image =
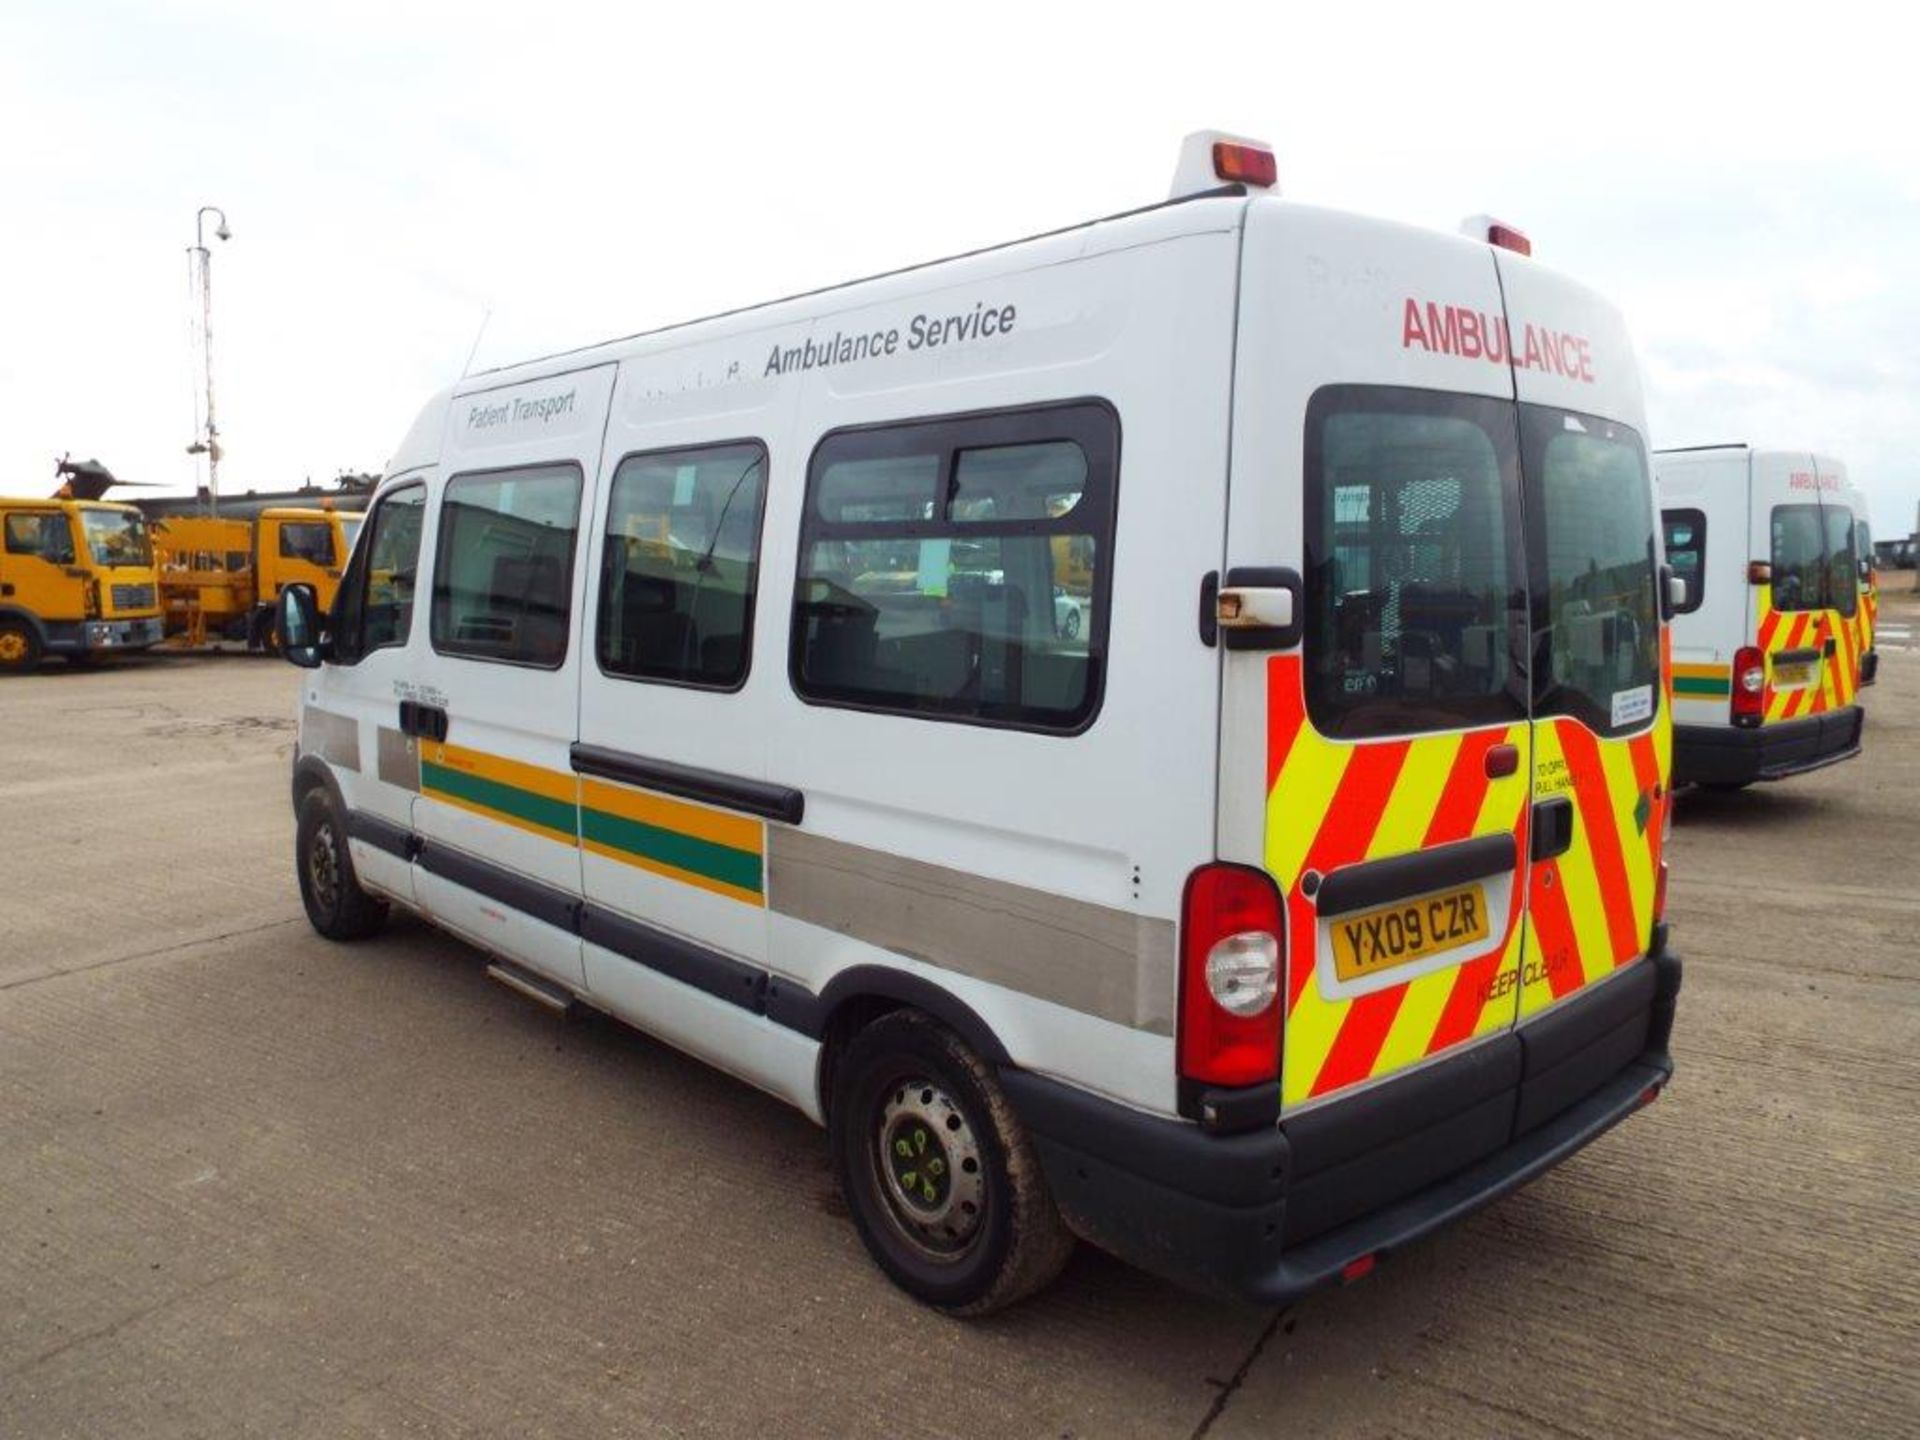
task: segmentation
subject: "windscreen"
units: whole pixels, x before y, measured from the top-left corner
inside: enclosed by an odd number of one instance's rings
[[[151,567],[152,552],[144,519],[135,511],[82,509],[81,514],[89,551],[94,564],[106,567]]]
[[[1659,688],[1653,502],[1644,444],[1633,429],[1594,416],[1525,404],[1521,411],[1534,625],[1535,717],[1563,714],[1580,719],[1601,735],[1640,729],[1654,714]]]

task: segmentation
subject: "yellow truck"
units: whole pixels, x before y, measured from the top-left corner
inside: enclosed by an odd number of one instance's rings
[[[244,640],[253,648],[272,648],[273,614],[284,586],[297,582],[312,586],[321,609],[329,609],[362,516],[326,508],[268,508],[253,518],[170,517],[154,523],[167,636],[184,645],[199,645],[210,639]]]
[[[77,662],[120,651],[145,649],[162,639],[162,626],[152,548],[143,516],[133,506],[58,497],[47,499],[0,499],[0,674],[30,673],[45,654],[61,654]]]

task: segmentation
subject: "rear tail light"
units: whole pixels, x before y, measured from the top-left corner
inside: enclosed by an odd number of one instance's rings
[[[1667,861],[1663,857],[1657,865],[1653,912],[1653,918],[1656,925],[1663,920],[1667,894],[1669,869]]]
[[[1216,863],[1200,867],[1189,877],[1183,902],[1178,1070],[1183,1078],[1209,1085],[1240,1086],[1276,1081],[1279,1074],[1283,1008],[1279,997],[1284,950],[1284,919],[1280,895],[1269,875],[1249,867]]]
[[[1761,723],[1765,706],[1766,674],[1764,653],[1756,647],[1747,646],[1737,649],[1732,670],[1731,712],[1733,724],[1743,726],[1755,726]]]
[[[1748,582],[1752,585],[1761,585],[1770,584],[1772,579],[1770,562],[1761,560],[1754,560],[1749,562],[1747,573]]]

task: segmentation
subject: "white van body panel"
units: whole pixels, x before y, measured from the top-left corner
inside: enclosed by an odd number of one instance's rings
[[[1670,630],[1674,666],[1731,668],[1737,649],[1754,641],[1753,592],[1747,578],[1748,560],[1754,557],[1750,535],[1755,525],[1751,452],[1745,446],[1659,453],[1654,460],[1661,510],[1694,510],[1704,518],[1704,547],[1698,604],[1675,614]],[[1690,695],[1684,683],[1675,684],[1675,722],[1686,725],[1731,726],[1730,700],[1726,695]]]
[[[575,466],[579,473],[581,515],[591,514],[615,367],[605,365],[529,382],[462,391],[448,408],[431,525],[423,546],[422,567],[432,566],[435,587],[413,628],[430,632],[428,646],[415,652],[418,699],[443,706],[453,718],[447,746],[424,743],[422,788],[414,810],[414,829],[427,842],[438,842],[564,894],[577,896],[581,887],[579,850],[573,840],[504,821],[432,782],[434,773],[463,772],[471,752],[571,780],[568,752],[575,737],[581,662],[580,626],[571,624],[564,659],[553,669],[501,663],[454,652],[434,641],[444,584],[440,538],[449,521],[445,494],[463,478],[520,467]],[[577,989],[585,983],[578,941],[551,925],[521,921],[508,909],[441,875],[416,873],[416,890],[428,913],[482,939],[481,944]],[[575,538],[570,591],[572,615],[591,591],[582,557],[585,526]]]
[[[1484,244],[1387,221],[1301,205],[1267,202],[1248,207],[1242,304],[1248,315],[1272,315],[1276,323],[1241,327],[1235,380],[1245,401],[1235,408],[1227,567],[1304,567],[1302,415],[1313,392],[1329,384],[1362,383],[1507,397],[1513,388],[1505,366],[1447,353],[1432,331],[1471,313],[1479,324],[1496,322],[1503,309],[1491,250]],[[1218,841],[1221,858],[1251,865],[1263,864],[1266,822],[1265,678],[1262,657],[1228,658],[1221,749],[1223,766]]]
[[[407,653],[454,712],[452,742],[475,735],[459,713],[464,702],[486,707],[485,742],[500,758],[558,771],[570,742],[614,743],[659,759],[792,785],[806,794],[805,833],[1135,918],[1140,949],[1124,980],[1075,981],[1076,1004],[1095,1004],[1101,1015],[942,968],[924,971],[982,1016],[1018,1063],[1141,1107],[1173,1112],[1174,930],[1186,873],[1212,852],[1218,712],[1217,654],[1193,643],[1199,577],[1221,560],[1226,472],[1241,201],[1211,199],[1146,214],[477,377],[429,403],[393,465],[437,458],[439,476],[582,456],[585,472],[568,661],[555,675],[432,655],[424,612]],[[1127,581],[1112,594],[1106,687],[1094,724],[1073,738],[813,705],[796,696],[786,674],[798,521],[810,452],[829,431],[899,419],[1092,398],[1122,415],[1116,552]],[[609,677],[591,654],[595,583],[603,560],[608,482],[623,456],[725,439],[759,439],[770,452],[751,669],[740,692],[725,694]],[[915,965],[902,955],[782,911],[778,865],[770,865],[764,911],[423,798],[420,833],[819,991],[854,964]],[[423,904],[470,939],[576,988],[619,1015],[790,1099],[792,1059],[729,1048],[720,1058],[696,1021],[675,1022],[661,995],[736,1027],[735,1008],[591,943],[576,948],[554,927],[503,925],[498,905],[414,866]],[[899,335],[892,355],[778,375],[769,362],[805,341],[884,331]],[[945,346],[911,346],[919,322],[985,308],[1014,312],[1012,332]],[[579,390],[563,423],[510,413],[558,387]],[[553,696],[576,683],[580,723],[555,726]],[[510,416],[483,426],[474,417],[504,403]],[[438,543],[434,525],[423,540],[423,565]]]

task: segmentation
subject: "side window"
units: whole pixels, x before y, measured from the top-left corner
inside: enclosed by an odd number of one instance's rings
[[[1704,592],[1704,557],[1706,538],[1706,520],[1703,512],[1696,509],[1676,509],[1661,512],[1666,559],[1676,575],[1686,581],[1687,595],[1685,603],[1676,607],[1675,613],[1690,613],[1700,608]]]
[[[396,489],[380,500],[372,515],[369,543],[356,553],[354,567],[340,588],[332,621],[335,661],[350,664],[375,649],[406,645],[413,611],[427,491],[421,484]]]
[[[1826,574],[1825,540],[1820,508],[1817,504],[1775,505],[1770,516],[1771,544],[1772,606],[1777,611],[1794,612],[1820,609],[1825,606]]]
[[[609,675],[724,689],[738,688],[745,681],[749,659],[767,457],[763,446],[750,442],[626,457],[611,483],[596,625],[596,656]]]
[[[1333,386],[1317,391],[1308,407],[1305,457],[1306,575],[1305,684],[1310,719],[1322,734],[1347,737],[1401,734],[1512,720],[1526,715],[1516,656],[1525,654],[1513,607],[1521,584],[1516,421],[1509,403],[1475,397],[1385,387]]]
[[[557,465],[457,476],[448,481],[441,502],[430,629],[432,647],[441,654],[556,669],[567,653],[572,572],[582,480],[577,466]]]
[[[35,557],[56,565],[73,565],[76,561],[71,526],[65,513],[57,511],[43,512],[10,512],[5,519],[5,547],[8,553]]]
[[[279,532],[279,552],[282,557],[311,563],[322,566],[332,566],[336,560],[331,526],[324,522],[294,522],[281,525]]]
[[[1117,417],[1105,405],[1084,404],[841,432],[823,438],[810,463],[792,631],[791,675],[798,694],[814,702],[1029,729],[1072,732],[1091,724],[1102,694],[1119,438]]]

